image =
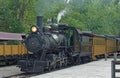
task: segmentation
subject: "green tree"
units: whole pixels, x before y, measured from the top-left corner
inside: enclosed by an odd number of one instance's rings
[[[1,5],[0,12],[0,23],[1,31],[12,32],[17,32],[21,33],[29,31],[28,30],[28,28],[31,23],[33,24],[33,21],[35,17],[34,4],[32,3],[37,1],[33,0],[11,0],[13,1],[7,0],[9,1],[0,0],[0,7]],[[34,22],[35,24],[35,21]]]

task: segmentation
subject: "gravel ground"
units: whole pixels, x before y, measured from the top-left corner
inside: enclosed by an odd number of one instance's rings
[[[0,67],[0,78],[1,78],[13,75],[20,74],[21,73],[19,68],[15,66],[6,66],[4,67]]]
[[[111,78],[111,60],[113,59],[109,59],[106,61],[103,59],[102,59],[98,61],[94,61],[89,63],[76,66],[75,66],[68,68],[52,72],[44,74],[38,76],[30,77],[33,78]],[[119,67],[120,69],[120,66],[118,66]],[[120,78],[120,73],[119,76]]]

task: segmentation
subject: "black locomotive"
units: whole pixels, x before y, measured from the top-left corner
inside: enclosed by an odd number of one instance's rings
[[[26,38],[24,42],[25,42],[25,45],[28,51],[28,55],[27,55],[25,60],[20,60],[18,63],[18,65],[21,69],[21,71],[29,73],[36,73],[43,72],[45,70],[49,70],[63,67],[68,65],[75,64],[80,64],[78,63],[83,62],[89,59],[90,61],[92,54],[92,46],[91,39],[89,34],[83,33],[78,29],[75,28],[75,27],[64,25],[65,24],[57,25],[53,24],[49,26],[43,26],[42,23],[42,18],[43,17],[39,16],[37,18],[37,26],[32,26],[31,31],[31,32]]]

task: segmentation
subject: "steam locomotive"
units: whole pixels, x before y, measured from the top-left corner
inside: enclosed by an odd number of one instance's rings
[[[27,55],[25,60],[19,60],[18,65],[21,69],[21,71],[28,73],[38,73],[43,72],[46,70],[50,70],[63,67],[70,65],[83,63],[87,61],[91,61],[94,57],[94,60],[97,56],[102,55],[103,55],[106,53],[105,49],[100,50],[96,51],[98,47],[99,50],[100,48],[100,47],[94,46],[95,50],[93,50],[93,43],[94,45],[98,45],[98,41],[100,43],[101,47],[103,45],[105,46],[105,44],[102,44],[101,44],[102,42],[105,43],[104,39],[105,40],[106,40],[105,37],[101,36],[97,36],[96,34],[91,34],[91,32],[83,32],[76,28],[72,26],[68,26],[64,24],[59,25],[53,24],[49,26],[43,26],[42,23],[42,16],[38,16],[37,19],[37,26],[32,26],[31,29],[31,33],[26,37],[24,42],[26,47],[28,51],[28,55]],[[101,48],[105,48],[107,47],[104,47],[103,47]],[[114,52],[117,50],[114,48],[115,49]],[[97,44],[96,43],[97,41]],[[102,52],[99,52],[100,51]]]

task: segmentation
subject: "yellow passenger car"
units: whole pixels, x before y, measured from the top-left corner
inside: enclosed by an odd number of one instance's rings
[[[114,53],[112,52],[117,52],[117,42],[116,38],[108,36],[106,38],[106,53],[109,54]]]
[[[2,62],[9,64],[10,62],[14,62],[18,60],[19,59],[20,59],[27,54],[27,51],[25,47],[21,42],[22,40],[22,36],[26,36],[22,34],[12,33],[0,32],[0,65],[4,63]]]
[[[2,62],[9,64],[9,63],[13,62],[17,62],[18,59],[22,59],[27,53],[27,50],[23,44],[1,44],[0,42],[0,66]]]
[[[92,56],[93,60],[96,60],[97,57],[105,54],[106,50],[106,41],[105,36],[95,35],[94,34],[92,38],[93,44],[92,48],[93,52],[92,50]]]
[[[0,56],[9,56],[22,55],[27,53],[27,51],[25,47],[23,46],[25,45],[20,44],[22,45],[0,45]]]

